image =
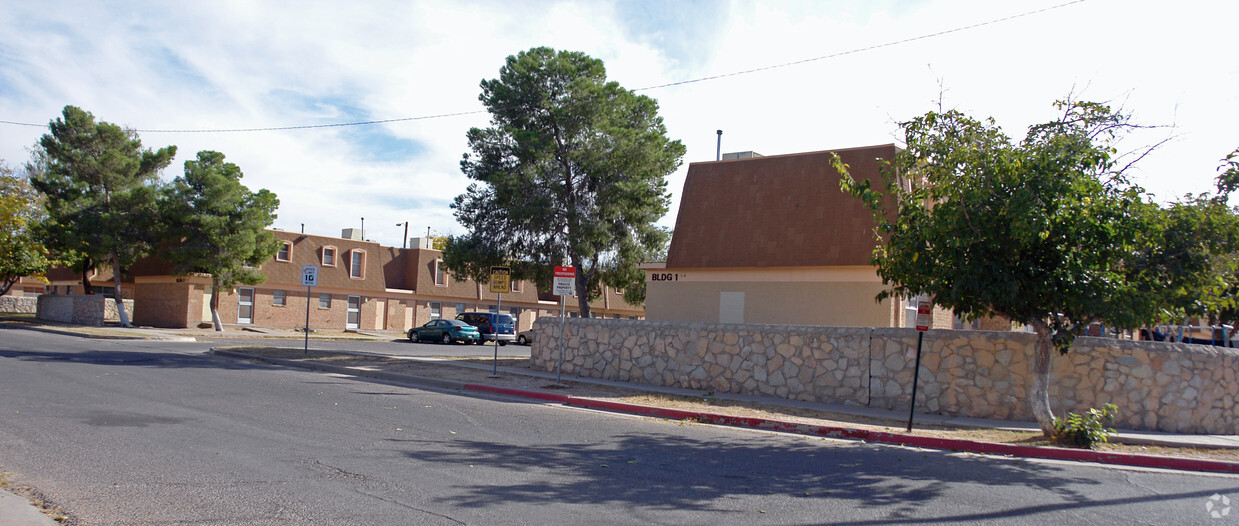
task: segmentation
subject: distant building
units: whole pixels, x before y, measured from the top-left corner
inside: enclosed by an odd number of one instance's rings
[[[272,230],[282,246],[273,259],[260,267],[267,278],[263,284],[236,287],[221,293],[219,312],[223,323],[280,328],[304,327],[308,292],[310,328],[320,330],[380,330],[404,332],[435,318],[451,318],[464,311],[501,311],[514,315],[521,330],[529,329],[537,316],[560,315],[559,297],[539,292],[531,281],[513,281],[513,291],[498,298],[486,286],[470,280],[454,280],[442,267],[442,252],[428,248],[426,239],[414,238],[410,249],[388,247],[362,239],[355,229],[345,229],[341,238]],[[210,276],[173,276],[169,265],[153,256],[138,262],[124,278],[121,296],[134,299],[133,322],[138,325],[175,328],[193,327],[210,322]],[[606,288],[602,297],[590,303],[594,317],[643,318],[643,308],[625,303],[620,293]],[[81,275],[60,267],[48,272],[47,294],[82,294]],[[94,292],[112,295],[112,271],[105,267],[91,273]],[[319,266],[318,285],[308,290],[300,284],[303,265]],[[575,299],[569,298],[566,309],[569,316],[578,316]]]
[[[875,246],[873,213],[864,205],[839,189],[840,176],[831,164],[831,150],[787,155],[761,156],[750,152],[724,156],[722,161],[692,163],[689,167],[666,263],[644,263],[647,288],[646,315],[648,320],[837,326],[910,326],[915,324],[916,304],[905,299],[874,301],[884,287],[869,259]],[[853,177],[880,185],[879,159],[892,159],[898,150],[894,144],[835,150],[850,169]],[[948,311],[936,309],[933,325],[937,328],[953,328],[953,318]]]

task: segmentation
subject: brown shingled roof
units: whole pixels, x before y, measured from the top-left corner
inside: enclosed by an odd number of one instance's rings
[[[830,151],[815,152],[690,164],[667,260],[667,268],[710,268],[868,265],[874,245],[872,213],[862,204],[839,189],[839,175],[831,165]],[[894,144],[834,151],[849,165],[853,176],[860,181],[879,177],[878,158],[892,159],[897,150]]]

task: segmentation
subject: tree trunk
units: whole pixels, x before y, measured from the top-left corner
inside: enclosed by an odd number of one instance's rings
[[[1045,437],[1051,437],[1055,433],[1053,422],[1054,418],[1048,397],[1050,362],[1054,348],[1052,341],[1052,330],[1046,322],[1036,319],[1032,323],[1037,335],[1034,351],[1034,363],[1030,393],[1030,399],[1031,409]]]
[[[219,297],[219,287],[215,284],[213,279],[212,290],[212,294],[210,304],[210,308],[212,315],[212,321],[214,330],[218,332],[222,332],[222,322],[218,313]]]
[[[118,255],[113,254],[112,261],[113,265],[114,287],[114,300],[116,304],[120,320],[121,327],[132,327],[123,302],[121,280],[120,274],[121,274]]]
[[[582,265],[582,260],[578,257],[572,256],[572,264],[576,267],[575,280],[575,285],[579,311],[581,318],[589,318],[591,313],[588,295],[588,287],[589,277]]]
[[[82,281],[84,289],[84,294],[88,295],[93,294],[89,274],[92,265],[90,259],[85,259],[82,263]]]

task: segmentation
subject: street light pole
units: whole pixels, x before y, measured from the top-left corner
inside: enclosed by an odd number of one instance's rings
[[[407,222],[402,223],[398,223],[397,226],[404,225],[404,235],[402,244],[402,248],[407,248],[408,236],[408,230],[409,222],[405,221]]]

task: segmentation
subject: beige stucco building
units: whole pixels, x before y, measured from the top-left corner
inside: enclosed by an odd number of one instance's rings
[[[646,316],[649,320],[730,323],[886,327],[907,325],[915,321],[915,305],[905,300],[874,301],[884,285],[869,261],[875,242],[871,210],[839,189],[839,174],[832,166],[831,150],[787,155],[761,156],[690,164],[666,263],[645,263],[647,291]],[[849,167],[853,177],[880,185],[880,159],[892,159],[898,149],[894,144],[834,150]],[[934,328],[951,328],[954,320],[949,311],[935,311]]]

